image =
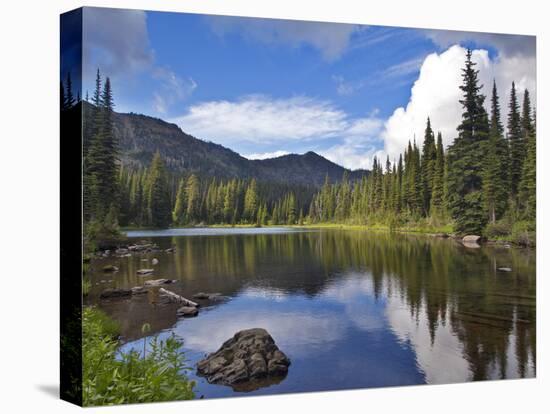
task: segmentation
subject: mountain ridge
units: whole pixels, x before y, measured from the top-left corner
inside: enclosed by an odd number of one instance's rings
[[[197,138],[185,132],[176,124],[143,114],[113,112],[114,135],[118,139],[121,163],[132,168],[144,168],[148,166],[157,149],[165,161],[168,170],[175,173],[194,173],[201,176],[213,176],[224,179],[238,178],[249,179],[254,178],[259,181],[306,185],[322,186],[327,174],[331,182],[340,181],[346,171],[350,180],[356,180],[368,174],[368,170],[350,170],[335,163],[312,151],[301,154],[289,154],[267,159],[259,160],[248,159],[223,145]],[[92,104],[82,101],[83,120],[91,119]],[[84,140],[91,140],[90,135],[84,127]]]

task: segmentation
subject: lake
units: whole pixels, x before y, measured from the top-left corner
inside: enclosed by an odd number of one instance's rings
[[[352,230],[273,228],[222,229],[207,228],[128,232],[131,243],[146,240],[165,248],[176,246],[176,253],[149,253],[127,257],[111,257],[93,260],[90,271],[92,288],[85,302],[97,304],[120,323],[125,350],[143,347],[142,325],[149,322],[151,329],[148,335],[158,334],[162,337],[175,333],[183,339],[186,358],[191,366],[242,329],[258,327],[267,329],[279,347],[292,361],[288,374],[281,382],[247,392],[240,392],[226,386],[209,384],[192,371],[188,375],[197,382],[196,395],[207,398],[240,395],[271,394],[421,384],[438,384],[493,379],[534,377],[536,368],[536,267],[534,250],[492,246],[470,249],[451,239]],[[145,280],[159,278],[177,279],[167,288],[188,298],[198,292],[219,292],[225,299],[206,303],[195,318],[177,319],[177,305],[152,305],[145,294],[123,300],[99,301],[99,292],[108,287],[132,287],[142,285]],[[143,277],[136,274],[139,268],[155,268],[154,275]],[[118,273],[102,273],[102,267],[111,263],[119,267]],[[159,264],[152,266],[152,258],[158,258]]]

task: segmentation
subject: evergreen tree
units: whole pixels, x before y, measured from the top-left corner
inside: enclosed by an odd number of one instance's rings
[[[258,205],[258,199],[256,179],[252,179],[246,190],[244,202],[244,218],[250,223],[254,223],[256,218],[255,216],[257,211]]]
[[[439,132],[437,136],[436,152],[436,156],[434,165],[433,176],[430,211],[433,217],[440,219],[444,214],[444,182],[445,178],[444,174],[445,162],[445,156],[441,133]]]
[[[85,161],[84,182],[85,192],[84,196],[85,216],[92,217],[98,220],[102,221],[111,206],[117,207],[118,201],[118,190],[117,186],[118,168],[118,148],[114,134],[112,116],[114,106],[110,81],[107,77],[100,101],[101,106],[95,110],[96,116],[94,120],[94,126],[95,134],[92,139]]]
[[[296,204],[295,197],[293,193],[290,193],[287,197],[287,224],[295,224],[296,220]]]
[[[429,212],[432,193],[434,169],[436,158],[435,136],[431,126],[430,118],[428,118],[427,122],[422,150],[421,169],[423,210],[427,216]]]
[[[181,225],[185,223],[186,219],[185,215],[187,210],[186,184],[185,179],[180,179],[176,196],[176,199],[173,211],[172,212],[172,219],[174,224]]]
[[[472,52],[468,49],[466,58],[465,67],[462,71],[463,84],[459,87],[463,93],[463,98],[460,102],[463,108],[462,121],[458,128],[458,136],[448,150],[448,174],[449,208],[456,225],[456,230],[460,233],[480,234],[488,220],[483,207],[482,178],[482,164],[485,157],[485,143],[488,138],[489,127],[487,114],[483,106],[485,97],[480,93],[482,87],[478,81],[478,72],[475,68],[475,63],[471,60]]]
[[[152,227],[164,228],[169,226],[171,222],[171,212],[169,194],[168,181],[164,164],[159,152],[157,151],[154,156],[151,165],[147,182],[147,206],[149,218],[149,222]]]
[[[510,149],[510,185],[511,193],[514,197],[517,196],[518,188],[522,173],[523,167],[523,162],[525,155],[525,144],[522,136],[521,121],[518,102],[514,82],[512,86],[510,98],[508,120],[507,126],[508,138]]]
[[[236,182],[234,180],[226,184],[225,191],[223,209],[224,221],[227,223],[232,223],[235,209],[236,186]]]
[[[508,153],[507,144],[503,136],[503,129],[500,119],[500,114],[499,99],[496,87],[496,83],[494,81],[491,99],[491,115],[490,122],[489,139],[486,144],[486,156],[484,160],[483,171],[483,199],[488,218],[491,223],[495,223],[502,215],[506,209],[508,196],[508,179],[507,175],[508,159]]]
[[[186,212],[188,221],[193,223],[194,222],[198,222],[200,219],[200,188],[199,181],[196,175],[192,173],[189,177],[186,184],[187,206]]]
[[[531,103],[530,98],[529,91],[525,88],[522,108],[521,123],[521,133],[526,150],[527,152],[528,139],[534,135],[534,129],[533,124]]]
[[[395,205],[395,210],[397,213],[401,213],[403,206],[403,159],[402,154],[400,154],[397,166],[395,184],[395,200],[396,198]]]
[[[527,142],[527,155],[523,166],[522,177],[519,188],[520,193],[520,197],[519,197],[523,215],[526,219],[534,221],[536,220],[536,134],[534,124],[530,124],[530,135],[526,136]]]
[[[66,86],[65,99],[65,106],[67,110],[71,108],[76,104],[72,89],[72,83],[70,73],[69,71],[67,74]]]
[[[60,109],[61,111],[65,111],[67,109],[66,100],[65,90],[62,80],[60,83],[60,99],[59,97],[60,105]]]

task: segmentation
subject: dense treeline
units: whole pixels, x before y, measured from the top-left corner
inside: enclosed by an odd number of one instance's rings
[[[489,114],[484,107],[485,96],[481,94],[478,74],[469,50],[462,75],[463,83],[460,87],[464,95],[460,102],[463,108],[462,121],[457,128],[458,136],[445,152],[440,132],[436,137],[428,117],[421,150],[413,141],[393,164],[388,157],[384,165],[375,157],[371,174],[360,182],[350,183],[345,176],[341,182],[332,184],[327,180],[321,190],[314,196],[309,209],[308,222],[349,222],[363,224],[385,224],[397,226],[424,221],[436,226],[451,222],[458,233],[480,233],[485,230],[492,236],[509,233],[510,227],[519,222],[528,230],[533,230],[536,213],[536,139],[535,128],[536,116],[531,106],[529,92],[525,90],[521,111],[514,82],[511,91],[506,136],[502,124],[496,83],[493,83]]]
[[[122,226],[161,227],[206,224],[254,224],[259,226],[270,224],[296,224],[303,221],[303,212],[313,193],[313,188],[278,184],[259,183],[254,179],[249,180],[239,179],[225,180],[207,177],[201,178],[194,174],[179,176],[171,174],[166,169],[162,159],[157,152],[149,168],[145,170],[121,170],[119,183],[120,191],[120,200],[119,221]]]
[[[507,235],[518,225],[525,231],[533,231],[536,213],[536,116],[526,89],[520,106],[516,89],[512,82],[506,129],[503,125],[496,82],[493,86],[488,112],[478,79],[478,73],[468,51],[462,75],[462,121],[457,127],[458,135],[446,150],[441,133],[436,134],[428,117],[421,146],[413,139],[396,161],[374,159],[371,173],[360,180],[350,180],[346,172],[340,182],[331,183],[327,177],[322,188],[259,182],[253,179],[223,179],[190,175],[175,175],[167,170],[165,163],[157,151],[147,169],[130,169],[120,164],[116,139],[113,133],[113,96],[109,77],[103,80],[98,69],[94,93],[91,98],[90,115],[83,118],[84,218],[91,238],[97,233],[115,233],[118,226],[159,227],[205,224],[255,224],[352,223],[371,225],[382,224],[392,227],[422,224],[438,227],[451,224],[457,233],[485,233],[491,236]],[[61,85],[61,113],[69,111],[79,103],[80,97],[73,97],[70,73]]]

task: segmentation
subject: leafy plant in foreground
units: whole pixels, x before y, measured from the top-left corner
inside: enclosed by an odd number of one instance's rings
[[[183,371],[190,369],[185,365],[184,354],[180,351],[182,343],[175,335],[163,341],[155,337],[149,343],[149,351],[145,357],[139,351],[118,352],[119,342],[114,338],[118,333],[110,319],[102,312],[94,308],[84,308],[83,313],[83,405],[90,406],[192,399],[194,382],[188,380]]]

